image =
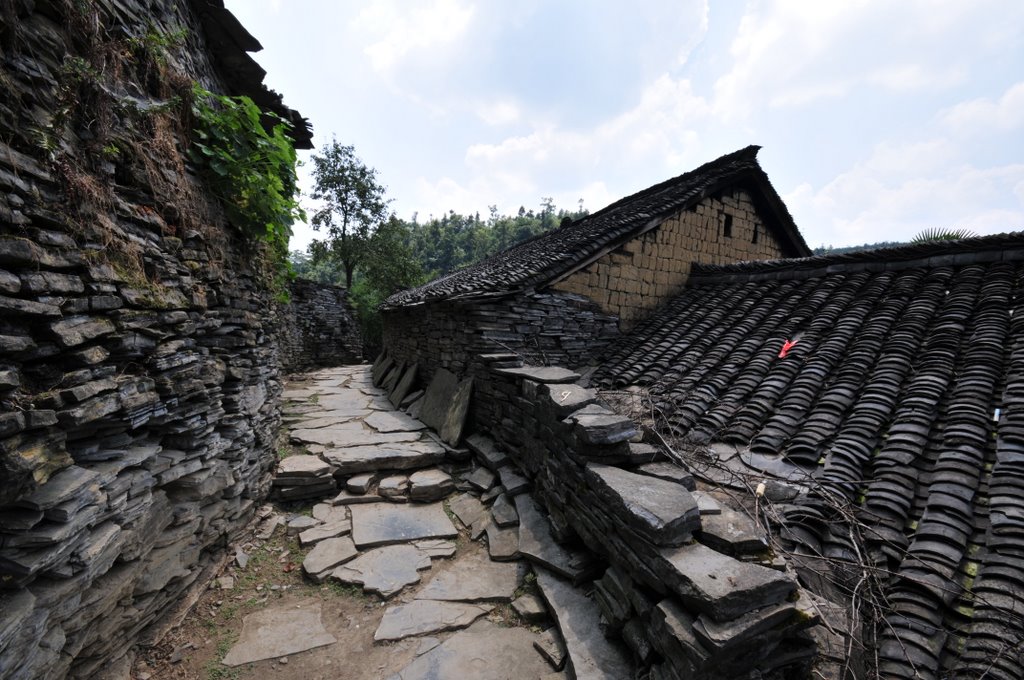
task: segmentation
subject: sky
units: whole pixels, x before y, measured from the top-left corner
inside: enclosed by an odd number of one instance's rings
[[[515,0],[226,0],[226,5],[265,48],[253,56],[267,72],[266,82],[312,122],[317,147],[337,139],[375,169],[398,216],[423,220],[450,211],[488,215],[490,205],[507,214],[540,207],[542,197],[552,197],[557,208],[597,208],[752,143],[762,146],[758,159],[811,247],[908,239],[925,228],[967,228],[984,235],[1024,229],[1024,3],[1019,0],[852,0],[834,1],[738,0]],[[290,247],[302,250],[317,233],[298,223]],[[301,184],[306,192],[312,187],[306,165]]]

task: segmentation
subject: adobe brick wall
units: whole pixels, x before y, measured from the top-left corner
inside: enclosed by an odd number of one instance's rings
[[[707,198],[692,209],[683,211],[667,219],[654,229],[636,238],[553,286],[557,290],[584,296],[594,301],[606,313],[619,316],[623,326],[627,327],[664,301],[679,292],[687,281],[692,263],[723,264],[740,261],[782,258],[783,254],[777,239],[768,232],[748,193],[740,189],[731,189],[719,196]],[[723,234],[726,216],[731,216],[731,237]],[[757,243],[753,242],[756,229]]]

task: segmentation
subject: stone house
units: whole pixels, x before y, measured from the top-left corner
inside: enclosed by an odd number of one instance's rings
[[[383,306],[384,346],[397,361],[419,361],[428,374],[440,366],[460,374],[470,370],[474,355],[513,351],[540,363],[586,364],[611,340],[684,288],[693,264],[722,264],[741,261],[808,256],[809,250],[782,201],[756,160],[758,147],[750,146],[625,198],[593,214],[511,248],[484,261],[388,299]]]

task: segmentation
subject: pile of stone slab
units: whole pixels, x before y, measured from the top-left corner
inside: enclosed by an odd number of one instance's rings
[[[653,678],[729,678],[755,671],[766,673],[785,667],[806,668],[816,652],[814,641],[805,630],[818,622],[815,608],[782,561],[771,556],[764,534],[747,515],[697,488],[692,477],[678,465],[660,456],[657,449],[642,443],[631,421],[598,404],[596,393],[564,380],[574,378],[562,368],[523,368],[494,370],[495,381],[479,381],[499,417],[492,431],[505,450],[504,455],[534,487],[534,493],[551,518],[553,536],[578,540],[610,565],[594,584],[595,602],[607,624],[608,634],[626,643],[638,664],[650,668]],[[516,503],[521,522],[537,510],[526,495]],[[488,450],[496,445],[475,440],[474,449]]]

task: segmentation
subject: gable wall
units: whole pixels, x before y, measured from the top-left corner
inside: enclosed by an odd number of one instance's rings
[[[748,193],[740,189],[732,189],[719,196],[705,199],[693,209],[682,211],[668,219],[654,229],[636,238],[553,286],[557,290],[582,295],[596,302],[604,312],[621,317],[623,326],[628,326],[667,299],[680,291],[687,281],[692,263],[724,264],[738,261],[781,258],[783,254],[775,235],[769,234]],[[723,226],[726,214],[732,216],[731,237],[723,236]],[[758,243],[752,243],[755,227],[758,232]]]

